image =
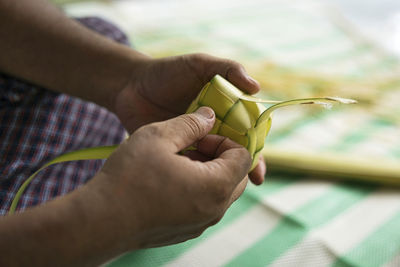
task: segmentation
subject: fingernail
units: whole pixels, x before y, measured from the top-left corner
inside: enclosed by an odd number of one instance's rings
[[[200,115],[207,119],[213,119],[215,115],[213,110],[211,108],[207,107],[200,107],[195,113]]]

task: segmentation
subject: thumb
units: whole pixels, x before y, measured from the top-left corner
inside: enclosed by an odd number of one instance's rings
[[[161,129],[164,133],[162,136],[164,142],[163,143],[167,145],[167,150],[176,153],[188,147],[204,137],[210,132],[214,124],[215,120],[215,113],[211,108],[207,107],[200,107],[197,111],[191,114],[185,114],[169,120],[160,123]]]

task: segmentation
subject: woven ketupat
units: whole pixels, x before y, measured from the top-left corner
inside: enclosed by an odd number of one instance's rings
[[[243,99],[244,93],[220,76],[216,75],[210,82],[205,85],[197,97],[188,108],[187,113],[192,113],[202,106],[206,106],[210,107],[215,111],[216,117],[216,122],[210,134],[216,134],[228,137],[247,148],[253,160],[251,170],[257,165],[258,160],[258,156],[264,146],[264,140],[267,135],[271,125],[271,117],[264,118],[260,116],[266,109],[263,105],[255,102]]]

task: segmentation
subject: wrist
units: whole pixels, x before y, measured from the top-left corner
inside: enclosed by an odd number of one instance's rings
[[[137,238],[140,232],[140,223],[139,216],[134,216],[139,213],[136,206],[135,208],[136,201],[132,201],[132,196],[127,196],[125,188],[119,188],[114,182],[115,178],[100,170],[85,186],[80,188],[81,192],[78,201],[81,203],[82,211],[95,226],[96,232],[102,236],[102,239],[106,241],[103,245],[114,245],[113,250],[118,254],[135,249],[139,248],[140,241]],[[129,206],[129,210],[125,209]]]
[[[120,216],[116,216],[110,209],[104,209],[106,203],[102,195],[93,188],[84,186],[62,197],[57,198],[43,205],[29,209],[22,213],[6,216],[0,220],[0,248],[4,255],[0,260],[0,264],[8,265],[12,263],[22,265],[55,266],[97,265],[127,251],[128,246],[124,242],[128,237],[118,226]]]
[[[150,57],[127,47],[123,47],[118,44],[119,48],[110,59],[105,59],[108,70],[104,75],[99,75],[95,71],[93,79],[96,83],[96,91],[94,92],[92,101],[106,108],[112,112],[116,113],[116,99],[122,90],[132,84],[137,83],[137,82],[142,74],[146,64],[151,61]]]

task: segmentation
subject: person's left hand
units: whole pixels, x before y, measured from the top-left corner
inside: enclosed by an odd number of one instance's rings
[[[243,66],[238,63],[231,60],[223,59],[204,54],[192,54],[180,56],[145,60],[141,65],[134,70],[130,81],[116,96],[114,102],[114,111],[128,131],[132,133],[141,126],[149,123],[166,120],[184,113],[194,99],[205,84],[210,81],[214,75],[219,74],[246,93],[253,94],[259,91],[260,87],[258,83],[247,74]],[[263,158],[260,157],[259,163],[249,176],[252,182],[259,185],[263,182],[266,168]]]

